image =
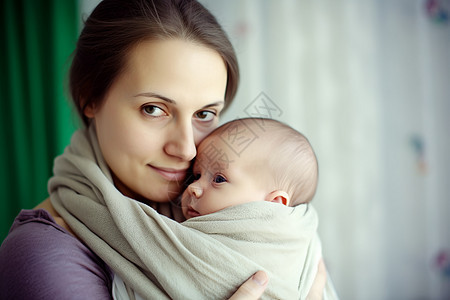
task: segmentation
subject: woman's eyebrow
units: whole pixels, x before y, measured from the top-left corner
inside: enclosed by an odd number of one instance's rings
[[[156,98],[172,104],[177,104],[176,101],[164,96],[160,95],[156,93],[150,92],[146,92],[144,93],[140,93],[136,95],[133,96],[135,97],[139,97],[139,96],[151,98]],[[225,101],[224,100],[220,100],[204,106],[203,108],[213,107],[216,106],[223,105]]]
[[[173,100],[164,96],[151,92],[144,92],[146,93],[141,93],[134,96],[135,97],[143,96],[144,97],[153,98],[157,98],[161,100],[165,101],[172,104],[176,104],[176,101]]]
[[[203,108],[213,107],[215,106],[219,106],[224,104],[224,101],[222,100],[217,101],[215,102],[204,106]]]

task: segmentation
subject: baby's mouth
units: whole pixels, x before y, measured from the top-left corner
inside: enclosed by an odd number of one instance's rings
[[[194,217],[201,216],[201,214],[190,206],[188,206],[187,212],[186,212],[189,217],[190,218]]]

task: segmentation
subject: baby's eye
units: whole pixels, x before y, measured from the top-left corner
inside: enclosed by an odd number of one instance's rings
[[[184,183],[187,185],[189,185],[196,181],[200,179],[200,173],[192,173],[187,177],[186,178]]]
[[[216,175],[213,179],[213,182],[216,183],[222,183],[227,182],[226,178],[223,176],[219,174],[220,175]]]
[[[200,173],[192,173],[186,180],[187,183],[189,184],[194,182],[200,179],[201,176]]]

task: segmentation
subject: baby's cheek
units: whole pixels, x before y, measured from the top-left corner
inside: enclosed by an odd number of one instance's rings
[[[182,195],[181,198],[181,207],[183,208],[187,206],[187,191],[185,190]]]

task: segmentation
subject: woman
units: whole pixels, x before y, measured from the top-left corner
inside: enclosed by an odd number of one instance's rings
[[[20,212],[0,250],[0,298],[55,299],[107,299],[111,297],[111,269],[130,279],[132,288],[144,291],[147,280],[144,265],[139,257],[130,257],[122,244],[114,245],[116,235],[130,228],[107,228],[103,225],[106,217],[114,218],[106,204],[106,216],[90,215],[89,205],[84,206],[78,199],[91,200],[89,204],[104,204],[112,199],[124,199],[123,195],[141,202],[178,221],[182,220],[180,209],[169,202],[180,194],[183,180],[191,161],[196,156],[196,145],[217,126],[220,113],[230,104],[236,92],[239,76],[237,61],[232,46],[214,17],[196,1],[138,0],[105,0],[100,3],[87,20],[78,42],[70,72],[70,88],[73,101],[86,128],[74,134],[71,144],[63,155],[55,161],[54,176],[49,183],[50,197],[34,210]],[[233,299],[256,299],[262,294],[268,280],[264,272],[258,272],[234,294]],[[322,271],[312,292],[320,294],[325,281]]]

